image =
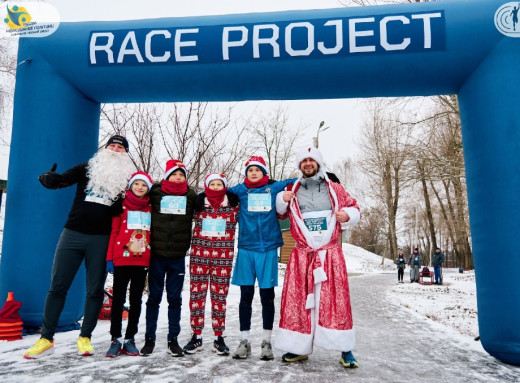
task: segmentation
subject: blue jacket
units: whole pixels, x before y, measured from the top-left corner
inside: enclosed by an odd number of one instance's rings
[[[283,242],[280,228],[277,217],[275,203],[277,194],[285,188],[289,184],[294,183],[297,178],[280,181],[275,181],[257,189],[249,189],[242,183],[228,189],[228,191],[237,196],[240,202],[238,218],[239,227],[238,240],[238,247],[247,250],[251,250],[261,252],[265,252],[283,246]],[[270,193],[271,210],[265,212],[261,211],[249,211],[248,196],[257,193]]]

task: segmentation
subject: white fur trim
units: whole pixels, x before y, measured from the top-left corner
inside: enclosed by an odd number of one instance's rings
[[[274,346],[278,349],[287,352],[289,352],[300,355],[308,355],[312,353],[313,349],[313,334],[305,334],[281,328],[279,328],[276,333],[275,343]]]
[[[283,215],[287,213],[288,207],[288,203],[283,200],[283,193],[286,191],[282,191],[278,193],[275,201],[276,211],[278,214]]]
[[[327,280],[327,277],[323,267],[319,267],[313,270],[314,281],[314,284],[317,284]]]
[[[355,346],[355,329],[345,330],[336,330],[325,328],[317,324],[317,325],[314,337],[314,343],[315,345],[328,350],[343,351],[351,351]]]
[[[346,222],[341,224],[342,228],[352,227],[356,225],[359,221],[361,217],[360,216],[360,212],[357,208],[351,207],[346,207],[342,209],[342,210],[349,215],[350,219]]]
[[[268,169],[267,171],[266,165],[265,165],[258,161],[251,161],[247,163],[247,166],[245,166],[245,175],[247,178],[247,169],[252,166],[256,166],[264,170],[267,175],[268,173]]]
[[[208,187],[209,187],[210,182],[214,180],[221,180],[225,188],[228,186],[227,178],[222,175],[217,173],[212,173],[207,176],[205,180],[205,186]]]
[[[130,188],[131,186],[136,180],[140,180],[144,181],[147,185],[148,187],[148,191],[150,191],[152,184],[149,178],[142,174],[138,174],[134,176],[129,180],[129,184]]]
[[[173,167],[167,171],[166,171],[164,179],[167,180],[172,173],[177,170],[180,169],[182,170],[186,178],[187,178],[187,171],[185,167],[175,166]]]
[[[324,164],[323,163],[323,157],[321,153],[317,148],[311,147],[307,147],[298,152],[295,158],[296,163],[296,167],[299,171],[300,169],[300,164],[303,160],[307,158],[311,158],[317,162],[321,170],[322,169],[323,169]]]
[[[305,308],[308,309],[314,308],[315,306],[315,297],[313,293],[311,293],[307,295],[306,304]]]

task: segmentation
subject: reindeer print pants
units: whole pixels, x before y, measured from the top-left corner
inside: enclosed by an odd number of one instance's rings
[[[200,335],[204,327],[205,309],[206,299],[208,287],[210,291],[212,320],[212,325],[215,336],[222,335],[225,328],[226,300],[228,294],[233,260],[233,249],[221,249],[217,250],[205,249],[190,256],[190,322],[194,334]]]

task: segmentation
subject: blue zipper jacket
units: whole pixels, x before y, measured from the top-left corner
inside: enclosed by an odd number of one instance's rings
[[[279,192],[284,190],[287,185],[295,182],[297,178],[280,181],[275,181],[260,188],[252,189],[247,188],[244,183],[235,186],[228,189],[228,191],[237,196],[240,202],[238,218],[239,227],[238,240],[238,247],[242,249],[264,252],[283,246],[283,242],[280,228],[277,217],[275,203],[276,197]],[[249,211],[249,194],[267,193],[270,195],[271,207],[270,211]]]

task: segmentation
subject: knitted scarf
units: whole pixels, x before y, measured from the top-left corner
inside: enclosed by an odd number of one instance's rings
[[[221,190],[212,190],[205,186],[205,193],[208,200],[208,201],[214,209],[218,209],[221,205],[224,199],[227,189],[228,188],[224,188]]]
[[[135,196],[130,190],[126,190],[125,197],[123,201],[123,205],[129,210],[136,211],[143,210],[149,203],[149,197],[150,196],[146,195],[141,199]]]
[[[187,193],[188,187],[187,181],[181,182],[172,182],[167,180],[163,180],[161,183],[161,189],[166,193],[170,195],[174,195],[178,196],[183,195]]]
[[[269,180],[269,176],[267,175],[255,182],[252,182],[250,181],[246,178],[244,179],[244,183],[248,189],[254,189],[259,188],[265,186],[268,182]]]

